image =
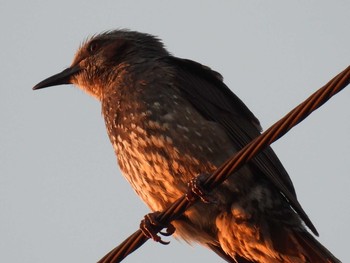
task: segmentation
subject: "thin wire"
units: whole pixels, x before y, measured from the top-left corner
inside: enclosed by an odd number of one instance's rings
[[[287,133],[292,128],[302,121],[314,111],[330,99],[330,98],[348,85],[350,81],[350,65],[344,71],[340,73],[325,85],[296,107],[281,119],[263,133],[248,144],[223,164],[210,176],[206,180],[202,187],[210,191],[219,185],[228,178],[231,174],[237,170],[272,143]],[[140,229],[139,229],[118,246],[105,255],[98,263],[115,263],[120,262],[126,257],[145,243],[148,239]],[[198,197],[194,196],[194,201],[188,201],[185,194],[165,210],[158,215],[157,220],[162,225],[169,225],[169,223],[182,215],[185,210],[198,200]],[[162,229],[157,229],[158,233]]]

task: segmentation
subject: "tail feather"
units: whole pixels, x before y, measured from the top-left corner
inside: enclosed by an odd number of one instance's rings
[[[312,262],[323,263],[341,263],[341,261],[335,257],[332,253],[313,237],[310,233],[305,231],[301,232],[299,232],[295,231],[294,234],[295,238],[300,245],[306,253],[307,258]]]
[[[283,241],[280,239],[278,240],[283,242],[280,242],[278,246],[274,246],[276,250],[280,252],[280,259],[275,258],[274,261],[287,262],[294,262],[317,263],[341,263],[341,261],[335,257],[332,253],[313,237],[313,235],[308,232],[304,230],[302,231],[293,231],[286,235],[285,236],[286,232],[282,231],[280,234],[285,237]],[[234,258],[227,254],[219,245],[207,244],[207,246],[227,262],[232,263],[257,263],[259,262],[252,259],[248,259],[237,255]]]
[[[288,227],[280,225],[275,222],[268,222],[268,231],[270,234],[273,249],[279,254],[282,259],[281,262],[294,262],[317,263],[340,263],[342,262],[338,259],[325,247],[309,232],[303,227],[298,228]]]

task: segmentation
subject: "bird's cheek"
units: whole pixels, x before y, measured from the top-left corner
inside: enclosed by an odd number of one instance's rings
[[[87,75],[86,72],[83,72],[79,74],[72,77],[71,82],[80,89],[92,96],[97,98],[98,97],[95,85],[96,86],[93,82],[91,78],[88,77],[88,73]]]
[[[124,52],[127,47],[127,42],[123,40],[119,40],[115,42],[113,42],[105,46],[103,52],[104,57],[108,60],[115,59],[118,57],[117,55],[121,56]]]

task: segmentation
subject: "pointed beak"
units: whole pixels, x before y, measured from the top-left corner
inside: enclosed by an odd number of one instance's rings
[[[71,80],[73,75],[74,75],[81,71],[81,69],[77,64],[76,66],[70,67],[57,74],[54,75],[42,81],[33,87],[33,91],[34,90],[40,89],[52,86],[60,85],[65,84],[72,84]]]

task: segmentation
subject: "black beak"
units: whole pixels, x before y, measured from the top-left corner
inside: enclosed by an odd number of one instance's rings
[[[40,89],[52,86],[60,85],[65,84],[71,84],[71,77],[81,71],[81,69],[78,65],[66,69],[61,72],[50,77],[42,81],[33,87],[33,91],[34,90]]]

